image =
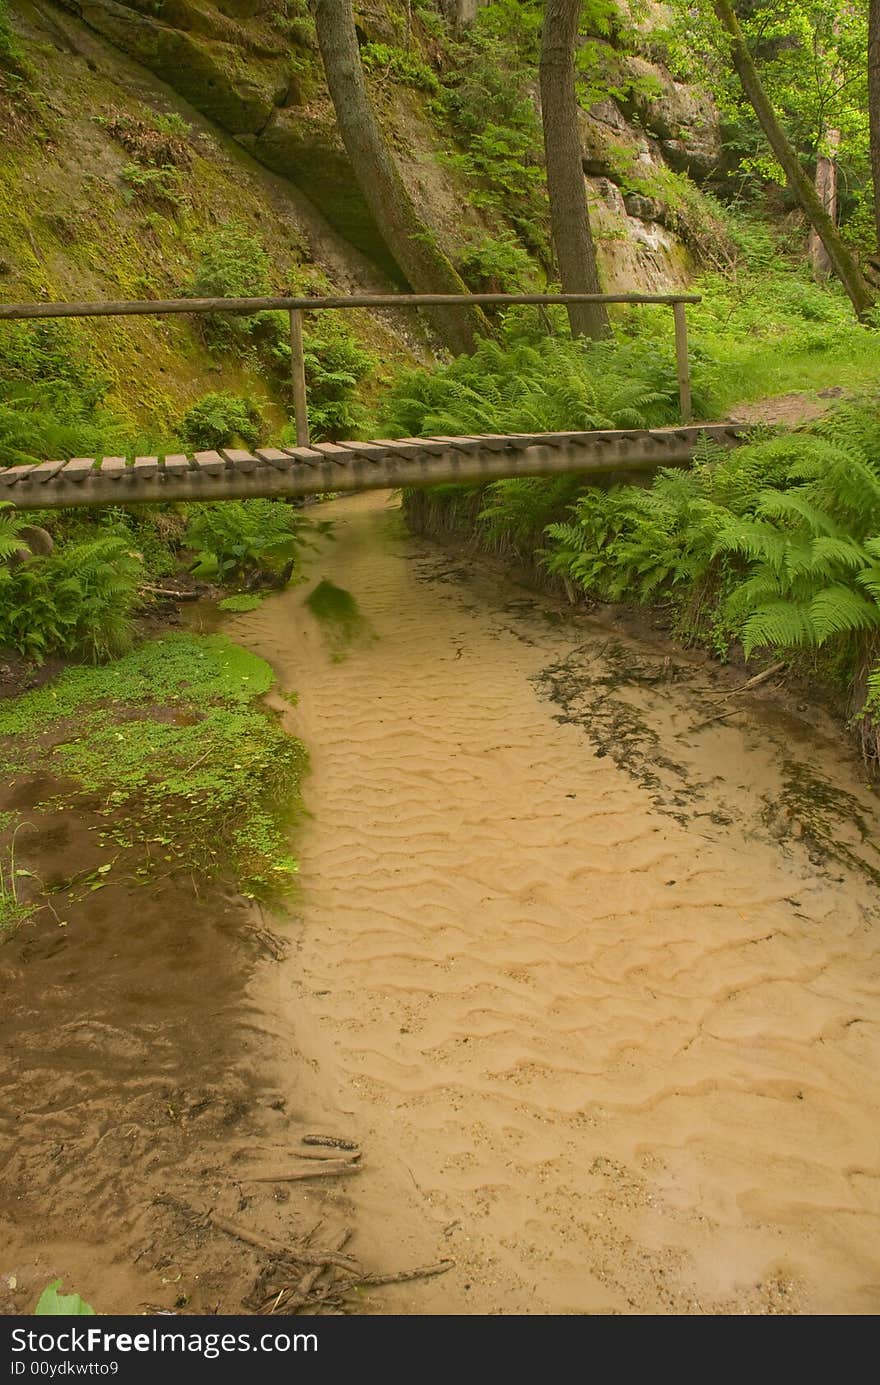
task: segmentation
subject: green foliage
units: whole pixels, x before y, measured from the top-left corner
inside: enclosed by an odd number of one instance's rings
[[[383,80],[391,79],[396,83],[434,94],[439,91],[439,82],[436,73],[419,57],[406,49],[385,44],[369,42],[361,46],[360,53],[365,71]]]
[[[0,500],[0,564],[13,557],[22,549],[26,549],[27,545],[20,531],[27,522],[24,518],[15,512],[14,506],[9,502]]]
[[[328,320],[327,315],[315,315],[314,320],[309,319],[304,336],[304,356],[310,429],[315,440],[357,437],[365,425],[367,415],[357,399],[357,388],[376,364],[375,358],[360,346],[350,330],[340,324]],[[295,441],[295,427],[291,425],[283,431],[282,441]]]
[[[151,205],[158,206],[166,205],[176,209],[184,205],[186,199],[180,169],[170,165],[158,167],[145,166],[133,161],[122,168],[120,176],[128,194],[127,200],[136,197]]]
[[[197,554],[193,570],[197,575],[225,582],[239,581],[250,574],[287,572],[289,576],[312,526],[297,510],[283,502],[266,499],[255,499],[202,505],[194,509],[187,528],[186,542]]]
[[[4,322],[0,340],[0,465],[12,465],[76,455],[97,455],[104,444],[117,447],[122,441],[125,429],[119,420],[101,407],[110,382],[93,367],[83,352],[72,325],[65,321]]]
[[[59,1292],[62,1281],[58,1278],[44,1290],[39,1299],[34,1310],[35,1315],[66,1316],[94,1316],[96,1311],[77,1294],[63,1294]]]
[[[203,236],[197,243],[198,263],[188,287],[188,296],[205,298],[220,297],[264,297],[271,293],[270,260],[263,246],[241,221],[230,219]]]
[[[704,443],[690,472],[662,471],[647,489],[629,486],[585,490],[572,507],[571,519],[548,525],[545,567],[575,588],[604,601],[671,602],[678,613],[679,632],[706,640],[724,655],[731,641],[740,640],[747,658],[762,648],[778,653],[829,650],[825,666],[848,685],[862,686],[874,661],[875,633],[880,627],[880,411],[872,405],[846,406],[800,433],[757,440],[729,454]],[[880,669],[869,675],[867,713],[880,715]]]
[[[448,122],[460,147],[446,156],[447,163],[467,181],[472,205],[503,215],[515,229],[524,245],[549,264],[548,218],[542,169],[543,143],[541,124],[529,89],[535,78],[541,7],[532,0],[516,5],[505,0],[480,9],[476,24],[464,32],[451,50],[452,58],[435,105],[439,114]]]
[[[875,250],[873,233],[868,230],[872,200],[869,155],[866,48],[867,5],[842,5],[839,0],[784,0],[773,7],[763,4],[736,7],[739,21],[769,98],[804,164],[812,168],[819,153],[829,153],[828,132],[837,131],[841,142],[833,151],[840,170],[841,219],[845,229],[859,232],[865,249]],[[668,29],[653,36],[652,44],[679,79],[707,83],[724,117],[728,160],[734,165],[740,193],[760,194],[767,185],[785,186],[785,181],[729,60],[729,42],[708,2],[694,7],[688,0],[673,0]]]
[[[524,292],[534,288],[535,268],[531,258],[511,231],[505,231],[496,236],[486,234],[474,239],[459,260],[457,268],[467,287],[473,292],[502,293]]]
[[[379,416],[384,436],[402,436],[586,430],[600,428],[654,426],[675,421],[677,406],[677,384],[672,356],[634,344],[596,343],[546,336],[523,340],[521,324],[527,320],[512,314],[500,342],[485,339],[471,357],[462,357],[436,371],[414,370],[401,373]]]
[[[197,450],[212,450],[242,442],[247,446],[256,446],[260,441],[266,426],[257,406],[251,399],[222,392],[206,394],[186,411],[180,425],[181,438],[189,446]]]
[[[7,0],[0,0],[0,90],[3,90],[3,74],[16,74],[21,71],[22,55],[18,41],[13,32],[10,24]]]
[[[25,770],[48,763],[81,792],[102,803],[109,834],[122,846],[142,842],[173,868],[227,874],[231,866],[250,894],[267,894],[285,883],[296,869],[285,838],[285,821],[298,804],[297,784],[305,766],[304,749],[258,706],[257,701],[274,680],[268,664],[217,635],[201,638],[182,634],[146,644],[107,668],[69,667],[53,682],[0,705],[0,737],[6,738],[5,759]]]
[[[184,290],[186,296],[201,298],[247,298],[272,296],[271,261],[261,242],[237,219],[229,219],[196,241],[197,261],[195,272]],[[204,315],[198,320],[206,342],[215,351],[240,353],[267,347],[269,354],[282,350],[286,334],[286,319],[282,313],[262,312],[248,316],[226,313]]]
[[[125,539],[110,535],[98,536],[82,542],[65,544],[46,556],[35,556],[13,567],[0,566],[0,646],[10,647],[38,663],[53,654],[69,655],[96,662],[115,657],[130,647],[133,632],[132,615],[143,570],[140,555],[131,551]]]

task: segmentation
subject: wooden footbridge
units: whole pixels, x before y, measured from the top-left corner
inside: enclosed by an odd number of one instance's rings
[[[166,501],[209,501],[253,497],[288,497],[368,489],[380,489],[568,473],[616,475],[690,463],[701,434],[731,448],[741,442],[741,431],[729,424],[692,425],[685,305],[700,300],[694,295],[648,295],[478,294],[470,296],[400,294],[333,298],[185,299],[135,302],[0,304],[0,320],[210,313],[250,314],[279,309],[289,313],[297,446],[207,451],[161,456],[58,459],[0,469],[0,495],[22,509],[150,503]],[[563,304],[586,301],[671,305],[673,311],[682,426],[653,429],[618,430],[316,443],[309,438],[303,344],[303,313],[331,309],[373,309],[481,304]]]

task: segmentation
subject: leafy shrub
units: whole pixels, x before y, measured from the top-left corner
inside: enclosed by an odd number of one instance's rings
[[[374,357],[362,348],[347,328],[318,317],[313,331],[310,321],[304,336],[304,357],[310,430],[315,439],[353,438],[364,427],[366,416],[356,397],[357,387],[375,364]],[[284,441],[295,441],[295,429],[292,425],[283,432]]]
[[[301,548],[307,542],[306,531],[312,526],[298,511],[283,502],[266,499],[254,499],[202,505],[191,515],[186,534],[187,545],[197,552],[193,570],[197,575],[225,582],[239,581],[248,576],[265,573],[290,575]]]
[[[233,298],[266,297],[272,293],[271,261],[260,241],[239,220],[229,219],[197,241],[198,262],[194,274],[184,289],[185,296],[201,298],[229,297]],[[287,331],[286,317],[283,313],[263,312],[245,317],[236,314],[222,313],[200,316],[199,323],[207,344],[218,351],[244,351],[266,343],[273,349],[283,348]]]
[[[390,78],[397,83],[434,94],[439,91],[439,83],[436,73],[419,57],[405,49],[381,43],[365,43],[360,50],[361,59],[366,72],[385,78]]]
[[[97,455],[105,443],[112,448],[121,445],[125,430],[121,422],[101,407],[110,382],[89,363],[69,323],[63,322],[37,321],[6,323],[0,336],[0,465],[11,465],[79,455]]]
[[[173,166],[152,167],[133,162],[126,165],[122,170],[120,176],[127,191],[126,201],[136,197],[149,204],[162,205],[178,208],[185,204],[185,198],[180,171]]]
[[[672,357],[641,347],[547,337],[528,342],[509,329],[501,342],[484,340],[472,356],[464,356],[433,372],[421,369],[402,372],[379,414],[384,436],[464,435],[494,432],[531,432],[653,426],[675,421],[677,414],[677,384]]]
[[[534,266],[531,258],[512,232],[508,231],[495,236],[485,235],[474,241],[459,259],[458,269],[467,287],[474,292],[499,293],[522,292],[534,283]]]
[[[256,404],[248,398],[220,392],[207,394],[191,406],[181,421],[180,430],[182,439],[187,445],[200,450],[210,450],[230,445],[239,440],[252,447],[260,441],[265,424]]]
[[[140,559],[120,537],[107,536],[57,547],[50,556],[33,558],[14,567],[0,566],[0,644],[14,649],[38,663],[53,654],[64,654],[97,662],[123,654],[131,645],[133,629],[132,614],[143,569]]]

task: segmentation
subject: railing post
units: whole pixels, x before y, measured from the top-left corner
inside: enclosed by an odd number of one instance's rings
[[[692,420],[692,408],[686,313],[686,303],[677,301],[672,304],[673,309],[675,332],[675,345],[680,408],[682,423],[689,424]]]
[[[310,442],[303,344],[302,313],[300,309],[290,309],[290,320],[291,369],[297,446],[308,446]]]

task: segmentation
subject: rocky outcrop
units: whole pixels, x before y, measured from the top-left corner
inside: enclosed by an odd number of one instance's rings
[[[300,189],[339,235],[390,277],[403,282],[363,198],[339,136],[305,4],[271,5],[257,0],[47,0],[75,15],[86,26],[155,74],[267,168]],[[604,100],[582,115],[583,167],[588,180],[620,189],[615,208],[599,194],[612,220],[599,253],[612,276],[624,260],[616,242],[629,236],[634,250],[633,273],[660,274],[658,257],[669,259],[669,285],[682,282],[687,260],[676,252],[679,239],[698,249],[697,238],[688,236],[687,214],[663,184],[671,169],[708,182],[719,164],[720,140],[717,117],[708,99],[677,82],[659,65],[608,48],[621,96]],[[385,79],[377,89],[383,117],[396,148],[401,173],[428,223],[454,255],[466,245],[470,232],[496,235],[499,228],[483,215],[445,159],[450,133],[439,128],[422,94]],[[377,0],[356,8],[361,42],[400,45],[413,30],[401,4]],[[472,23],[483,0],[440,0],[445,15],[456,28]]]
[[[722,156],[720,123],[717,111],[708,95],[691,86],[676,82],[664,67],[637,56],[630,56],[625,61],[632,83],[629,92],[621,101],[623,112],[657,140],[665,162],[677,172],[686,172],[698,182],[707,183],[718,173]]]

